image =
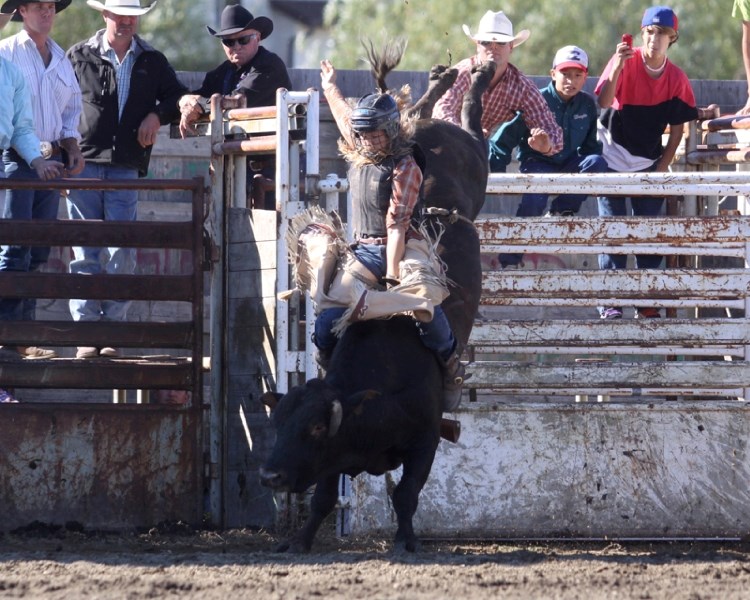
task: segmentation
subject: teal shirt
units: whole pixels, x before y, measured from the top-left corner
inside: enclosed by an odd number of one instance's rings
[[[30,92],[22,73],[16,65],[4,59],[0,59],[0,97],[5,98],[0,107],[0,149],[5,150],[13,147],[29,165],[33,160],[41,156],[40,147],[40,139],[35,135]]]
[[[601,143],[597,139],[597,107],[594,98],[588,93],[581,91],[567,102],[563,101],[558,94],[552,81],[546,88],[540,90],[563,133],[564,141],[563,149],[559,153],[549,156],[541,154],[531,149],[527,142],[530,132],[523,120],[522,112],[517,113],[514,119],[502,125],[489,140],[490,168],[493,172],[504,172],[511,160],[513,148],[518,147],[517,159],[522,162],[532,159],[556,165],[563,165],[575,156],[600,155],[602,151]]]

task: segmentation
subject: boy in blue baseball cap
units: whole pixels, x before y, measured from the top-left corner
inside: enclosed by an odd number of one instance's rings
[[[667,172],[683,136],[684,124],[699,117],[692,88],[686,74],[666,58],[668,48],[678,40],[678,17],[669,6],[654,6],[645,10],[641,24],[642,47],[633,48],[625,41],[618,42],[614,53],[601,76],[595,91],[602,112],[598,124],[599,138],[603,145],[603,155],[612,171],[621,172]],[[657,216],[663,211],[664,197],[630,197],[630,214],[626,208],[626,197],[598,197],[599,216]],[[603,254],[599,258],[600,269],[624,269],[628,256]],[[636,267],[642,269],[657,269],[662,261],[660,255],[635,255]],[[615,319],[623,317],[621,307],[600,307],[600,318]],[[661,315],[657,308],[648,307],[636,309],[636,318],[655,318]],[[662,143],[662,137],[668,125],[670,130],[666,147]]]

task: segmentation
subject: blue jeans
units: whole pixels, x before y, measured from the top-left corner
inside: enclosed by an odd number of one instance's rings
[[[523,173],[603,173],[609,170],[606,160],[601,155],[588,155],[583,157],[575,156],[562,165],[556,165],[533,159],[528,159],[521,164],[519,169]],[[534,217],[543,215],[550,194],[538,193],[523,195],[516,213],[517,217]],[[571,211],[576,214],[589,194],[566,194],[559,195],[552,200],[549,211],[554,212]],[[523,254],[513,253],[515,254],[501,254],[497,257],[503,267],[520,264]]]
[[[665,198],[650,196],[630,196],[631,216],[651,217],[657,216],[662,213]],[[612,216],[627,216],[626,197],[621,196],[615,197],[604,196],[598,198],[598,210],[599,216],[607,217]],[[600,269],[607,270],[626,269],[627,255],[619,254],[600,254],[598,260]],[[662,261],[662,255],[648,255],[636,254],[635,259],[635,265],[637,269],[654,269],[659,267]],[[597,308],[601,316],[607,307],[603,306]],[[652,167],[641,172],[651,172],[655,169]]]
[[[444,312],[439,304],[435,308],[433,319],[428,323],[415,321],[422,342],[426,347],[434,352],[444,361],[448,359],[456,349],[456,341]],[[335,321],[341,317],[346,310],[346,307],[332,307],[321,311],[315,322],[313,341],[320,351],[331,352],[337,341],[337,337],[331,332]],[[380,280],[386,275],[386,245],[358,244],[354,249],[355,257]]]
[[[5,194],[5,209],[2,218],[14,220],[56,220],[58,214],[60,190],[20,190],[6,189]],[[0,249],[0,271],[30,272],[38,270],[48,259],[50,252],[50,246],[38,246],[32,247],[3,245]],[[34,320],[36,298],[25,299],[0,299],[0,320]],[[3,153],[3,163],[6,178],[11,180],[30,179],[38,179],[36,172],[13,149]]]
[[[661,215],[664,204],[665,197],[643,196],[632,196],[630,200],[631,216],[653,217]],[[598,198],[598,215],[604,217],[615,216],[627,216],[626,197],[621,196],[615,197],[604,196]],[[619,254],[600,254],[599,259],[599,267],[604,270],[611,269],[625,269],[627,261],[627,255]],[[654,269],[659,267],[662,261],[662,255],[635,255],[635,266],[639,269]],[[653,167],[642,172],[650,172],[654,171]]]
[[[534,159],[529,159],[520,164],[520,172],[525,173],[599,173],[608,172],[607,161],[601,155],[588,155],[583,157],[575,156],[562,165],[554,165]],[[541,216],[544,212],[549,195],[541,193],[523,194],[516,216],[523,217]],[[567,194],[560,195],[553,199],[550,205],[550,212],[560,212],[569,210],[575,213],[579,211],[583,201],[587,198],[588,194]]]
[[[69,219],[81,220],[136,221],[138,190],[71,190],[67,203]],[[94,247],[73,247],[74,257],[70,264],[70,272],[76,274],[133,274],[136,265],[135,249],[115,247],[104,248]],[[70,299],[69,305],[72,318],[76,321],[95,321],[102,320],[125,321],[130,301],[112,300]],[[138,175],[137,170],[87,162],[79,178],[110,180],[115,179],[137,179]]]

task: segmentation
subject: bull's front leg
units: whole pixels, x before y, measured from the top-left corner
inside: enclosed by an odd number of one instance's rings
[[[405,551],[416,552],[420,545],[413,528],[413,517],[417,510],[419,495],[430,473],[436,449],[439,441],[439,436],[434,439],[425,440],[425,443],[414,449],[403,461],[403,474],[399,483],[393,491],[392,499],[398,526],[394,541],[394,551],[399,552]]]
[[[430,71],[428,86],[427,90],[423,95],[406,113],[409,118],[425,119],[430,118],[435,104],[453,84],[457,77],[458,73],[457,69],[441,65],[434,65]]]
[[[305,553],[310,551],[315,536],[324,519],[332,512],[338,499],[338,488],[339,474],[318,481],[315,491],[311,499],[310,515],[298,532],[283,542],[276,548],[276,552]]]
[[[464,96],[463,100],[461,116],[462,122],[462,128],[484,145],[485,139],[481,124],[481,120],[483,112],[482,99],[482,95],[488,87],[496,70],[497,65],[492,61],[488,61],[477,66],[472,69],[471,84],[470,88]]]

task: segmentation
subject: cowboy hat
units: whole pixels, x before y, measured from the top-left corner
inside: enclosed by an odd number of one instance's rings
[[[273,22],[269,18],[261,16],[256,18],[246,9],[240,5],[230,5],[225,7],[221,14],[220,27],[218,31],[206,26],[209,33],[214,36],[219,37],[227,36],[248,29],[252,29],[257,30],[260,34],[261,40],[267,37],[273,32]]]
[[[19,22],[23,20],[20,14],[17,10],[20,5],[35,2],[55,2],[55,12],[58,13],[60,12],[70,5],[72,0],[7,0],[0,8],[0,13],[5,14],[9,14],[13,13],[10,19],[15,22]]]
[[[481,19],[476,33],[472,34],[468,25],[464,24],[463,29],[464,33],[475,42],[489,41],[504,42],[512,42],[514,47],[519,45],[526,41],[530,35],[530,31],[525,29],[514,36],[512,23],[502,11],[495,12],[491,11],[487,11]]]
[[[155,0],[146,7],[141,7],[140,0],[107,0],[103,3],[96,0],[87,0],[87,4],[92,8],[101,12],[105,10],[117,15],[124,16],[140,16],[145,14],[151,10],[156,4],[158,0]]]

